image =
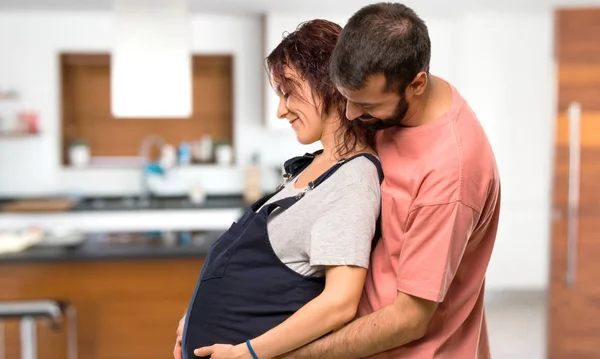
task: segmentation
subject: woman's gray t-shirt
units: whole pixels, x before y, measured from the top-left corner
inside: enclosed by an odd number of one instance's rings
[[[269,217],[267,227],[270,241],[275,253],[283,263],[298,273],[305,276],[325,276],[325,266],[350,265],[368,268],[371,250],[371,242],[374,236],[381,201],[380,186],[377,169],[371,161],[364,157],[358,157],[342,165],[336,172],[314,189],[307,192],[305,196],[287,210],[276,209]],[[266,203],[270,203],[280,199],[296,195],[305,189],[295,187],[296,179],[292,179],[283,189]]]

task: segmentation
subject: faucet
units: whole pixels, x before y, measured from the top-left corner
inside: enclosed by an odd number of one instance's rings
[[[149,199],[150,195],[150,190],[148,184],[147,176],[148,172],[148,167],[150,163],[150,151],[153,146],[157,146],[162,149],[166,142],[163,137],[154,134],[146,136],[142,141],[140,148],[140,157],[143,159],[142,166],[141,183],[138,206],[143,207],[148,207],[150,203]]]

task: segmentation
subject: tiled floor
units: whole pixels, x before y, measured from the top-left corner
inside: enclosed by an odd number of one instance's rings
[[[486,293],[487,301],[486,305],[487,311],[488,326],[492,351],[492,359],[545,359],[546,327],[546,295],[542,292],[523,292],[497,293]]]

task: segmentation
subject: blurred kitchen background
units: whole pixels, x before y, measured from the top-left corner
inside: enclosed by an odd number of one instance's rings
[[[36,320],[7,320],[0,327],[0,359],[32,355],[45,359],[83,357],[91,359],[170,358],[175,328],[188,303],[207,248],[254,198],[278,186],[283,160],[319,147],[298,145],[288,123],[275,118],[277,98],[268,84],[263,59],[287,31],[291,31],[302,21],[321,17],[343,24],[353,12],[370,1],[177,0],[0,0],[0,305],[19,300],[21,307],[4,307],[5,317],[19,310]],[[500,228],[487,279],[488,320],[494,359],[600,359],[600,287],[596,276],[600,267],[600,154],[600,1],[558,0],[501,1],[483,0],[406,0],[427,22],[432,42],[431,72],[452,82],[475,109],[493,145],[500,168],[503,190]]]

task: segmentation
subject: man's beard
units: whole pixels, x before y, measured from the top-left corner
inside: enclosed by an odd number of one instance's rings
[[[403,96],[396,107],[392,116],[386,119],[382,119],[373,117],[368,115],[361,116],[359,119],[365,126],[371,130],[375,131],[387,129],[393,127],[398,127],[403,126],[402,122],[409,108],[409,104]]]

